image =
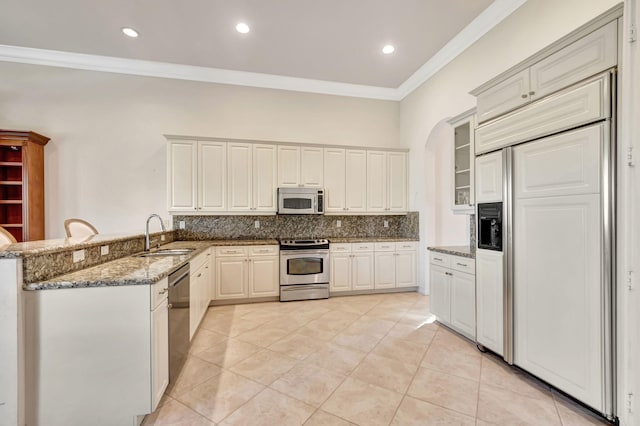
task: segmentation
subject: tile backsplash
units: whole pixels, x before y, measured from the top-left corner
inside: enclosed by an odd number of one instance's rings
[[[175,239],[182,240],[199,240],[240,238],[249,239],[330,238],[370,237],[387,238],[403,238],[418,239],[418,212],[410,212],[406,215],[348,215],[343,216],[325,215],[287,215],[251,216],[174,216],[174,228],[177,234]],[[179,229],[180,221],[185,221],[185,229]]]

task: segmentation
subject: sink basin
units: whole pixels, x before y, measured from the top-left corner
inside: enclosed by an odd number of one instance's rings
[[[152,251],[139,253],[133,256],[138,257],[144,257],[167,256],[176,256],[188,254],[195,250],[194,248],[178,248],[174,249],[163,249]]]

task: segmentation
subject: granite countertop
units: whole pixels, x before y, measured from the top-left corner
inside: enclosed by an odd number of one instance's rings
[[[419,239],[409,238],[396,238],[380,237],[382,238],[376,237],[350,237],[346,238],[328,238],[330,243],[352,243],[375,242],[398,242],[415,241],[419,241]]]
[[[266,245],[278,244],[278,240],[214,240],[210,241],[175,241],[162,246],[162,249],[173,248],[194,248],[195,250],[189,254],[174,256],[143,257],[129,256],[77,271],[55,277],[45,281],[26,284],[22,287],[26,290],[42,290],[70,288],[139,285],[147,285],[158,281],[211,246]]]
[[[427,250],[448,254],[464,257],[471,258],[475,258],[475,248],[470,246],[436,246],[434,247],[427,247]]]
[[[9,258],[24,257],[51,252],[73,249],[79,249],[102,244],[108,244],[119,241],[129,240],[136,237],[144,238],[144,234],[137,235],[127,234],[97,234],[84,237],[74,237],[23,242],[0,246],[0,258]],[[160,233],[154,233],[150,235],[159,235]]]

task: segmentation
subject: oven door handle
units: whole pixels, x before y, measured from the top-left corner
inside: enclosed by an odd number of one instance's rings
[[[289,258],[296,257],[301,257],[301,255],[314,255],[318,257],[321,257],[329,255],[329,249],[313,250],[280,250],[280,256]]]
[[[316,289],[326,289],[326,286],[321,286],[310,284],[295,284],[297,285],[287,286],[281,286],[282,291],[304,291]]]

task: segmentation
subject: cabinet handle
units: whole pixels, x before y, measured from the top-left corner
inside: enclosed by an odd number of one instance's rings
[[[202,276],[202,273],[198,274],[196,278],[198,278]]]
[[[534,91],[530,91],[529,94],[529,96],[534,96],[535,94],[535,92]]]
[[[523,99],[525,99],[529,96],[526,94],[527,93],[521,95],[522,100]]]
[[[433,260],[439,261],[443,261],[443,259],[434,257]]]
[[[167,307],[168,309],[172,309],[173,307],[173,305],[172,304],[168,304]]]
[[[164,288],[163,290],[158,293],[159,294],[161,295],[167,293],[168,289],[169,288]]]
[[[457,263],[455,263],[459,266],[467,267],[468,265],[467,264]]]

